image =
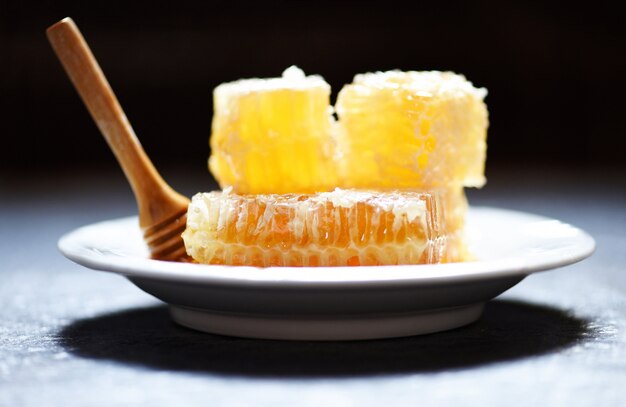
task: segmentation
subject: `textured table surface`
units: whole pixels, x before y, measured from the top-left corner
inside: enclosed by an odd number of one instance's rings
[[[327,406],[408,405],[518,405],[611,406],[626,405],[626,174],[622,171],[500,171],[491,175],[488,187],[470,194],[471,203],[526,211],[556,218],[577,225],[594,236],[598,245],[595,255],[579,264],[531,276],[488,305],[482,320],[470,326],[441,334],[390,340],[338,343],[262,341],[201,334],[172,324],[165,306],[117,275],[87,270],[63,258],[55,248],[59,235],[84,224],[136,213],[133,199],[121,173],[84,175],[38,174],[16,178],[6,174],[0,180],[0,406],[208,405],[212,406],[281,405]],[[192,179],[165,173],[175,187],[187,193],[211,188],[208,178]]]

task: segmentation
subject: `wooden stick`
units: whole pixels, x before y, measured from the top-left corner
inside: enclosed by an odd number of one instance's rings
[[[168,220],[175,212],[187,207],[188,199],[172,190],[160,176],[143,149],[108,82],[81,33],[71,18],[66,18],[47,28],[47,36],[63,66],[105,139],[117,158],[134,192],[139,207],[140,225],[144,230]]]

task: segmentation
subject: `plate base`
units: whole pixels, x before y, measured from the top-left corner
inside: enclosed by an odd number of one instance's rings
[[[345,316],[333,315],[324,317],[282,316],[263,316],[215,313],[210,311],[174,306],[170,306],[170,312],[173,320],[183,326],[208,333],[262,339],[331,341],[379,339],[427,334],[461,327],[477,320],[482,314],[484,302],[465,306],[431,310],[414,313],[356,316]]]

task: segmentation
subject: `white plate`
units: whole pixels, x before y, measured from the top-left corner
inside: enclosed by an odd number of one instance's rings
[[[484,303],[510,288],[531,273],[572,264],[591,255],[596,247],[593,238],[578,228],[555,220],[524,213],[491,208],[471,208],[468,215],[467,232],[472,250],[480,261],[453,264],[362,267],[344,267],[266,268],[219,266],[166,262],[149,259],[135,217],[102,222],[80,228],[62,237],[58,247],[66,257],[86,267],[122,274],[143,290],[168,303],[174,320],[183,325],[206,332],[256,338],[310,340],[345,340],[387,338],[429,333],[455,328],[472,322],[480,317]]]

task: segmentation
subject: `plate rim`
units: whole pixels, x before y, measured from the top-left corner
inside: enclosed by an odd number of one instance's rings
[[[76,245],[76,238],[87,231],[111,223],[138,222],[137,216],[129,216],[96,222],[79,227],[63,235],[56,244],[63,255],[72,261],[87,268],[119,274],[131,279],[136,278],[169,281],[179,283],[245,288],[306,289],[347,289],[352,288],[356,289],[422,285],[434,285],[476,281],[515,276],[524,277],[530,274],[562,267],[576,263],[592,255],[596,248],[596,243],[592,236],[582,229],[567,223],[558,221],[561,224],[575,229],[579,236],[580,250],[567,258],[559,258],[541,261],[531,261],[526,257],[515,256],[494,260],[481,260],[469,262],[425,265],[370,266],[348,267],[275,267],[263,268],[247,266],[232,266],[169,262],[137,257],[106,257],[96,258]],[[555,221],[556,219],[526,212],[487,206],[471,206],[470,212],[490,211],[499,213],[505,216],[522,216],[541,221]],[[394,274],[383,273],[371,279],[373,273],[393,266]],[[356,273],[371,276],[365,279],[350,275]],[[415,267],[420,267],[420,273],[414,272]],[[285,278],[285,274],[290,274],[290,278]],[[309,269],[315,273],[306,273]]]

